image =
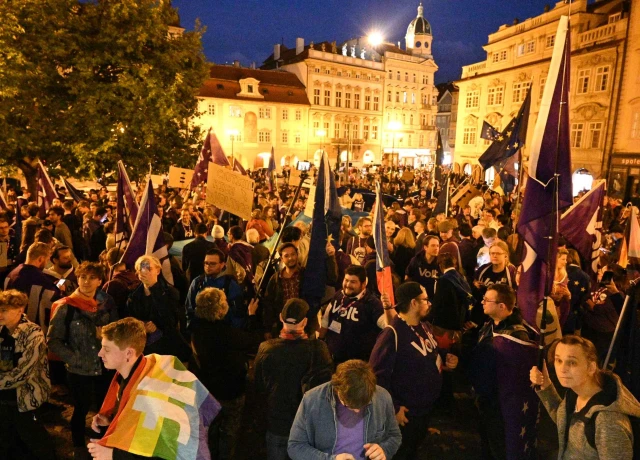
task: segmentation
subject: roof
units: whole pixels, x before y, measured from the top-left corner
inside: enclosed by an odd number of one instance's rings
[[[440,100],[443,95],[446,91],[449,91],[449,93],[454,93],[459,91],[459,88],[453,83],[455,82],[449,82],[437,84],[436,87],[438,91],[438,100]]]
[[[382,43],[374,48],[379,54],[383,55],[387,52],[397,53],[400,54],[407,55],[411,55],[411,53],[404,50],[403,50],[397,46],[390,43]]]
[[[300,54],[296,54],[296,48],[287,48],[283,43],[280,47],[280,58],[278,61],[277,66],[272,53],[264,61],[260,69],[274,69],[280,66],[302,61],[308,58],[309,54],[308,50],[310,49],[311,44],[304,46],[303,50]],[[330,52],[332,48],[332,43],[325,40],[324,42],[314,43],[313,49],[321,51],[323,43],[325,46],[325,50]]]
[[[305,87],[295,75],[290,72],[262,70],[220,65],[215,65],[210,67],[210,76],[205,81],[199,92],[199,97],[207,97],[231,99],[250,101],[256,101],[310,105]],[[240,79],[253,78],[259,81],[259,94],[264,98],[242,97],[236,95],[241,92]]]
[[[407,34],[413,33],[417,35],[420,34],[427,34],[431,35],[432,33],[431,27],[428,21],[424,18],[423,14],[424,10],[421,2],[418,7],[418,12],[417,16],[410,24],[407,29]]]

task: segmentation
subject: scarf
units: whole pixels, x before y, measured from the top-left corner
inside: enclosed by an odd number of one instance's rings
[[[279,337],[286,340],[294,340],[307,339],[308,337],[306,333],[305,334],[304,329],[298,330],[286,330],[283,328],[280,332],[280,333]]]

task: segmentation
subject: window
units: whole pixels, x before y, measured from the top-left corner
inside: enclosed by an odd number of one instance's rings
[[[632,121],[631,126],[630,137],[633,139],[639,139],[640,137],[640,111],[637,111],[632,114]]]
[[[504,92],[504,87],[492,87],[488,89],[488,94],[487,105],[491,106],[494,105],[502,105]]]
[[[371,137],[372,140],[374,140],[378,139],[378,127],[377,125],[373,125],[371,128],[372,132]]]
[[[414,104],[416,103],[416,100],[415,93],[411,93],[411,103]]]
[[[331,72],[331,70],[329,69],[325,69],[325,74],[330,74]]]
[[[411,147],[412,143],[412,137],[409,133],[407,143],[408,148],[409,147]]]
[[[541,77],[540,81],[540,85],[539,98],[540,100],[542,97],[544,92],[544,88],[546,83],[546,77]]]
[[[334,138],[340,138],[340,123],[336,122],[335,124],[334,122]]]
[[[324,93],[324,105],[326,106],[330,106],[331,104],[331,91],[329,90],[325,90]]]
[[[476,141],[476,132],[477,128],[475,127],[466,127],[464,128],[463,139],[463,144],[468,145],[475,145]]]
[[[599,149],[600,147],[602,136],[602,132],[603,122],[593,122],[589,124],[589,148],[594,149]]]
[[[320,127],[320,122],[318,121],[313,121],[313,132],[317,137],[317,134],[316,134]]]
[[[422,95],[422,99],[421,97],[422,103],[424,105],[428,105],[428,96],[426,95]]]
[[[320,68],[314,68],[314,73],[320,73]]]
[[[410,114],[410,119],[409,117],[410,121],[409,124],[412,125],[413,125],[414,121],[414,117],[413,114]]]
[[[342,92],[340,91],[336,91],[335,102],[335,106],[337,107],[341,107],[342,105]]]
[[[337,76],[342,76],[342,71],[340,70],[337,71]]]
[[[359,74],[356,74],[356,79],[360,79],[361,78],[361,74],[357,73]]]
[[[428,84],[428,75],[423,75],[422,82],[422,84]]]
[[[610,24],[618,21],[621,20],[621,13],[619,12],[609,16],[608,23]]]
[[[417,146],[422,147],[424,146],[424,134],[420,134],[419,137],[419,145]]]
[[[261,131],[257,134],[259,134],[258,139],[260,143],[266,143],[271,142],[271,132],[269,131]]]
[[[525,43],[518,45],[517,50],[517,56],[520,56],[533,53],[535,50],[535,40],[532,40]]]
[[[371,110],[371,96],[369,95],[365,95],[364,111],[365,110]]]
[[[405,82],[409,82],[409,73],[407,72],[405,72]]]
[[[550,48],[554,46],[555,42],[555,35],[550,35],[546,37],[546,41],[545,42],[546,48]]]
[[[299,109],[298,108],[295,112],[295,119],[296,121],[300,121],[301,119],[301,110]]]
[[[358,123],[353,123],[352,126],[352,139],[358,139],[359,137],[358,135],[359,131],[359,127]]]
[[[406,125],[406,114],[402,114],[402,124],[405,125]]]
[[[610,66],[605,66],[597,67],[596,71],[595,86],[594,91],[600,92],[608,90],[608,86],[610,71]]]
[[[589,69],[583,69],[578,71],[578,75],[577,90],[577,94],[584,94],[588,92],[589,87],[589,83],[591,70]]]
[[[289,112],[288,109],[283,109],[282,112],[282,120],[288,120],[289,116]]]
[[[282,142],[283,144],[287,144],[288,142],[288,133],[287,131],[283,131],[281,137],[282,135]]]
[[[391,70],[388,71],[388,76],[389,80],[392,80],[393,78],[393,71]]]
[[[401,72],[399,71],[398,70],[396,74],[396,78],[399,82],[401,79]]]
[[[400,102],[400,94],[401,93],[397,92],[395,94],[395,102],[398,103]]]
[[[391,102],[392,100],[392,91],[388,91],[387,96],[387,102]]]
[[[369,138],[369,125],[365,124],[363,127],[363,136],[364,140],[368,140]]]
[[[531,85],[531,82],[523,82],[519,83],[515,83],[513,86],[513,97],[512,102],[516,103],[524,100],[526,96]]]
[[[325,136],[328,136],[329,134],[329,129],[330,123],[328,122],[324,122],[323,124],[323,128],[325,132]]]
[[[208,115],[215,115],[215,104],[208,104]]]
[[[254,93],[254,86],[255,85],[249,84],[247,86],[247,92],[250,93]]]
[[[259,111],[259,118],[264,119],[270,119],[271,117],[271,109],[269,108],[260,108]]]
[[[320,89],[314,89],[314,105],[320,105]]]
[[[374,96],[374,100],[373,109],[374,111],[378,111],[379,109],[379,96]]]
[[[351,108],[351,93],[346,92],[345,95],[345,108]]]
[[[427,119],[425,114],[421,114],[421,124],[422,126],[426,126],[427,124]]]
[[[406,105],[407,101],[407,93],[405,90],[403,93],[403,103],[405,103]]]
[[[583,123],[572,123],[571,128],[571,140],[570,138],[572,148],[581,148],[583,135],[584,125]]]
[[[465,107],[468,108],[473,108],[478,107],[479,103],[479,92],[480,91],[477,90],[473,91],[468,91],[466,95],[466,100]]]
[[[300,133],[296,133],[295,136],[295,142],[296,144],[300,144],[301,142],[301,135]]]
[[[492,63],[496,63],[498,62],[505,61],[507,58],[507,52],[508,51],[504,50],[503,51],[495,52],[492,55]]]
[[[358,93],[354,93],[354,109],[360,109],[360,94]]]
[[[231,105],[229,108],[230,111],[229,114],[230,117],[242,117],[242,108],[238,106]]]
[[[348,138],[349,136],[349,125],[348,123],[344,123],[343,128],[343,138]]]
[[[412,82],[415,83],[417,82],[416,77],[416,75],[415,72],[412,76]]]

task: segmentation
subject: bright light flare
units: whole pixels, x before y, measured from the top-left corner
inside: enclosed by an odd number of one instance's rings
[[[369,33],[368,38],[369,43],[374,47],[378,46],[383,43],[383,38],[381,33],[376,31],[372,31],[374,32]]]

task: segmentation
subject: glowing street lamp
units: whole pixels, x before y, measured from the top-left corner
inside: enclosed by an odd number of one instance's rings
[[[325,136],[326,136],[326,131],[322,129],[320,129],[315,132],[316,137],[320,137],[322,139],[321,144],[321,149],[324,151],[323,145]]]

